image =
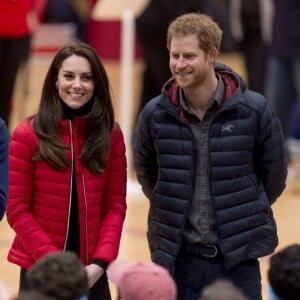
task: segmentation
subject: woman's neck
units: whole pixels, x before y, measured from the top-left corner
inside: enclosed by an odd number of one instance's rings
[[[84,116],[88,114],[91,110],[92,108],[93,102],[94,101],[90,100],[80,108],[79,109],[75,109],[71,108],[62,101],[61,100],[63,111],[64,119],[67,119],[72,120],[74,117],[79,116]]]

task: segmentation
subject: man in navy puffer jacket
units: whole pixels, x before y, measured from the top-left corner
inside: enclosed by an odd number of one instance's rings
[[[221,277],[231,280],[244,291],[245,295],[251,300],[261,300],[261,278],[258,258],[272,253],[278,244],[277,232],[271,206],[284,190],[287,173],[287,161],[286,150],[279,120],[273,109],[262,95],[247,89],[242,79],[228,67],[216,63],[221,41],[222,32],[216,23],[209,17],[202,14],[193,13],[180,16],[171,23],[168,29],[167,44],[170,55],[170,67],[173,77],[164,85],[161,95],[149,101],[140,114],[136,129],[134,146],[137,177],[145,194],[150,200],[147,235],[152,260],[170,270],[178,286],[178,300],[197,300],[203,287],[215,279]]]

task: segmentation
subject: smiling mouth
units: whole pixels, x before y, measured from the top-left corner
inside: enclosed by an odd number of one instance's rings
[[[69,95],[73,97],[81,97],[85,94],[81,93],[74,93],[70,92]]]
[[[176,72],[176,76],[179,77],[183,77],[187,76],[191,74],[191,72],[186,72],[182,73]]]

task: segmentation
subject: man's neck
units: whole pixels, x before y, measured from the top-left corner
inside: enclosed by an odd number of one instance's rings
[[[207,109],[211,106],[214,100],[213,98],[217,89],[218,81],[214,73],[212,77],[207,79],[203,84],[196,87],[190,88],[185,88],[183,89],[185,97],[187,101],[191,107],[195,112],[203,113],[204,112],[205,113]]]

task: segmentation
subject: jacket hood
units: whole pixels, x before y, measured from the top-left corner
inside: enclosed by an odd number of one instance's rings
[[[226,102],[239,87],[242,92],[246,89],[246,85],[244,81],[240,75],[235,72],[229,67],[225,65],[220,63],[216,63],[215,68],[215,72],[220,74],[224,82],[225,90],[223,102]],[[172,77],[167,81],[163,87],[162,91],[168,98],[172,100],[173,104],[178,106],[180,105],[179,96],[179,87],[175,79]]]

